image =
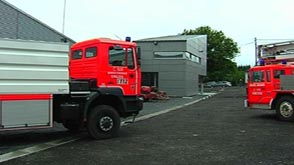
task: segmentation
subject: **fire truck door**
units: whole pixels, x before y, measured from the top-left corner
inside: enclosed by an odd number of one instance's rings
[[[108,85],[119,86],[123,91],[125,95],[135,95],[139,92],[138,85],[138,69],[136,65],[135,64],[135,58],[134,49],[129,47],[117,46],[117,45],[109,48],[109,62],[112,69],[110,70],[112,70],[109,74],[111,81],[112,84],[108,84]]]
[[[249,84],[248,92],[249,100],[251,100],[251,103],[256,104],[262,104],[267,103],[266,100],[267,95],[266,91],[266,87],[269,82],[270,78],[269,76],[268,78],[268,72],[267,72],[263,70],[255,70],[257,71],[253,71],[250,76],[251,76]]]

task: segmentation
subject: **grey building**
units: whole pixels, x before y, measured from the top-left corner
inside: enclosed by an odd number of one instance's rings
[[[73,40],[43,23],[24,12],[14,6],[3,0],[0,0],[0,38],[20,39],[25,40],[47,41],[54,42],[63,42],[76,43]]]
[[[181,96],[191,96],[199,93],[199,76],[206,76],[207,46],[207,35],[177,35],[175,36],[169,36],[153,38],[144,39],[136,41],[141,48],[142,54],[141,60],[142,68],[142,85],[153,86],[157,86],[161,90],[166,91],[168,95]]]

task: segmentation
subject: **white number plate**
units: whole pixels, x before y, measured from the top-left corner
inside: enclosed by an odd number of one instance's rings
[[[117,84],[125,85],[128,84],[128,79],[122,78],[118,79],[117,80]]]

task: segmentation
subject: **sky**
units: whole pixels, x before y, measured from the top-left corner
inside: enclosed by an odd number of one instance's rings
[[[64,34],[76,41],[80,41],[100,37],[105,37],[115,39],[123,39],[127,36],[131,36],[133,40],[171,35],[176,35],[182,33],[184,29],[195,29],[202,26],[210,26],[213,30],[223,31],[226,36],[231,38],[237,43],[240,48],[240,52],[234,60],[239,65],[249,65],[253,66],[255,63],[255,53],[254,38],[256,38],[258,45],[262,44],[279,42],[287,40],[294,40],[294,15],[293,11],[294,1],[292,0],[227,0],[149,0],[147,1],[137,0],[66,0],[64,26]],[[51,27],[60,32],[63,32],[63,24],[64,0],[6,0],[6,1]]]

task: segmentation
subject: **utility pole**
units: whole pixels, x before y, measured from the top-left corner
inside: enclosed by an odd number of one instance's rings
[[[66,0],[64,0],[64,4],[63,13],[63,21],[62,28],[62,32],[64,35],[65,25],[65,20],[66,6]]]
[[[257,39],[255,36],[254,40],[255,46],[255,65],[259,64],[258,63],[258,50]]]

